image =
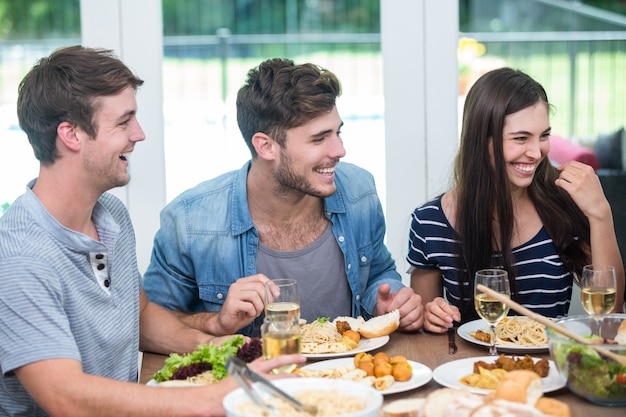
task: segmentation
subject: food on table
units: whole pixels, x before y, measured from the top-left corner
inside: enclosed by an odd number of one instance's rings
[[[330,322],[328,318],[319,318],[311,323],[303,325],[300,329],[301,341],[301,347],[302,353],[314,354],[329,353],[343,353],[358,347],[358,343],[351,338],[342,336],[339,332],[334,324]]]
[[[374,380],[373,386],[378,390],[383,391],[389,388],[394,384],[395,380],[392,375],[386,375],[378,377]]]
[[[391,334],[399,328],[400,316],[399,311],[397,309],[386,314],[374,317],[368,320],[365,320],[361,317],[355,318],[344,316],[337,317],[333,322],[335,324],[345,328],[347,322],[350,328],[350,329],[358,332],[362,337],[371,338],[379,337]],[[340,324],[339,322],[345,322]]]
[[[374,386],[376,377],[367,375],[362,369],[359,369],[348,366],[340,366],[321,370],[317,370],[297,368],[291,372],[302,377],[343,379],[361,383],[368,386]]]
[[[540,377],[533,371],[521,369],[522,370],[513,370],[504,374],[495,388],[495,397],[511,401],[524,403],[533,406],[543,394],[542,389],[542,383]]]
[[[501,379],[508,371],[500,368],[490,370],[482,368],[479,368],[477,373],[470,374],[463,377],[459,380],[462,384],[477,388],[488,389],[495,389],[498,383]]]
[[[331,322],[325,317],[317,319],[313,322],[300,327],[302,353],[309,354],[342,353],[358,348],[361,337],[371,338],[385,336],[396,330],[399,325],[399,310],[395,310],[382,316],[374,317],[366,321],[360,316],[356,318],[344,316],[338,317]]]
[[[398,362],[400,363],[393,364],[392,375],[395,380],[399,382],[403,382],[408,381],[411,377],[412,373],[412,369],[411,365],[407,362]]]
[[[579,344],[563,344],[555,350],[554,359],[560,369],[567,369],[567,384],[570,389],[579,395],[607,401],[615,400],[624,401],[626,397],[626,366],[617,363],[603,358],[594,350],[590,347]]]
[[[549,362],[545,359],[541,359],[535,362],[531,356],[526,355],[522,358],[516,357],[508,357],[501,353],[498,358],[492,363],[488,363],[484,361],[480,360],[474,363],[472,374],[468,374],[459,380],[462,384],[478,388],[490,389],[494,389],[506,374],[515,370],[524,370],[531,371],[541,378],[546,377],[549,373]]]
[[[343,335],[347,331],[356,331],[356,330],[360,324],[365,322],[364,318],[360,316],[358,318],[346,317],[342,317],[339,321],[335,320],[332,324],[336,326],[338,332]],[[359,337],[360,339],[360,334]]]
[[[537,400],[534,407],[546,415],[550,416],[563,417],[571,417],[570,407],[565,403],[559,400],[553,398],[547,397],[542,397]]]
[[[452,416],[459,417],[509,415],[535,417],[549,416],[562,417],[570,417],[571,413],[567,404],[555,399],[542,396],[541,380],[533,372],[522,370],[516,370],[507,373],[507,377],[498,383],[494,392],[484,396],[471,393],[467,391],[448,388],[439,389],[429,394],[425,399],[408,400],[399,400],[386,404],[383,408],[383,417],[411,417],[415,416],[444,417]]]
[[[359,333],[353,330],[350,329],[343,332],[340,332],[342,336],[342,337],[346,337],[353,340],[357,345],[360,341],[360,337],[361,338]]]
[[[375,354],[374,355],[372,359],[374,365],[375,365],[380,362],[390,362],[391,360],[390,356],[386,353],[386,352],[382,351]],[[355,359],[356,361],[356,357],[355,355]]]
[[[501,320],[496,327],[496,344],[502,346],[522,346],[526,347],[533,346],[542,346],[547,345],[548,341],[544,326],[541,324],[531,319],[523,317],[514,317]],[[470,336],[489,344],[491,339],[490,333],[479,329],[475,332],[469,332]]]
[[[218,346],[212,343],[198,346],[193,352],[182,355],[172,353],[165,359],[164,366],[153,376],[153,380],[163,386],[202,385],[215,383],[227,376],[226,361],[231,356],[237,356],[246,362],[250,362],[262,355],[261,339],[253,338],[246,342],[242,336],[235,336]]]
[[[414,398],[410,399],[406,399],[396,400],[389,403],[383,406],[383,417],[416,417],[420,415],[420,411],[424,405],[425,399],[423,398]]]
[[[490,364],[483,361],[478,361],[474,363],[474,372],[476,373],[479,367],[487,369],[492,369],[501,368],[507,371],[523,369],[527,370],[531,370],[537,373],[542,378],[547,376],[549,372],[549,362],[545,359],[540,359],[536,363],[530,355],[526,355],[522,357],[507,356],[501,353],[494,362]]]
[[[317,415],[326,416],[337,416],[354,413],[365,409],[365,403],[360,399],[351,395],[319,389],[321,390],[303,390],[291,395],[303,404],[310,405],[314,405],[318,407]],[[297,409],[291,404],[285,400],[276,396],[272,396],[264,402],[275,407],[280,415],[285,417],[294,416],[310,415]],[[238,410],[242,415],[249,416],[267,416],[268,412],[266,408],[262,408],[251,401],[246,401],[239,406]]]
[[[400,356],[394,356],[397,362],[391,363],[388,353],[380,352],[373,356],[369,353],[361,352],[353,357],[353,362],[354,366],[345,366],[330,368],[322,370],[296,369],[291,373],[306,377],[335,378],[346,379],[363,383],[366,385],[373,386],[379,390],[385,390],[392,386],[395,382],[404,382],[409,380],[412,375],[412,367],[404,357]],[[375,359],[378,360],[374,366]]]
[[[374,365],[374,376],[379,377],[388,376],[392,374],[393,370],[391,363],[382,361]]]
[[[617,343],[621,337],[626,337],[626,314],[617,313],[604,315],[600,317],[591,315],[577,316],[560,319],[555,322],[572,333],[590,341],[582,343],[551,329],[548,330],[550,352],[555,365],[566,382],[568,389],[577,395],[593,403],[608,406],[626,406],[626,366],[615,359],[626,358],[626,345]],[[611,358],[603,355],[604,351],[612,353]],[[613,355],[619,356],[613,359]],[[598,347],[600,352],[596,351]]]

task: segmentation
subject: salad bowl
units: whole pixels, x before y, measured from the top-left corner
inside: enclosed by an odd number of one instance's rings
[[[626,367],[612,360],[602,356],[588,345],[576,341],[547,329],[550,353],[552,358],[560,372],[566,380],[567,387],[575,394],[595,404],[607,406],[626,406]],[[574,333],[589,339],[590,343],[594,343],[609,351],[626,356],[626,344],[617,344],[616,339],[621,340],[618,331],[620,325],[626,321],[626,314],[609,314],[601,317],[587,316],[575,316],[555,321]],[[626,329],[626,324],[621,327]]]

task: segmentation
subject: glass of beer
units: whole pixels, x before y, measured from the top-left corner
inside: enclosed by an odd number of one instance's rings
[[[301,352],[301,341],[299,319],[295,318],[291,320],[276,320],[266,317],[261,328],[263,358],[268,359],[284,354],[292,354]],[[297,364],[291,364],[278,368],[274,369],[272,373],[289,373],[294,370]]]
[[[264,290],[265,304],[265,316],[275,321],[291,321],[295,318],[300,319],[300,302],[297,281],[293,279],[282,278],[269,281],[265,284]]]
[[[261,328],[263,356],[267,359],[284,354],[301,353],[300,322],[300,302],[297,281],[292,279],[276,279],[266,283],[264,291],[265,301],[265,319]],[[294,364],[275,369],[273,373],[290,372],[297,366]]]
[[[495,329],[498,322],[508,315],[509,308],[507,305],[489,296],[478,289],[476,285],[481,284],[494,291],[510,298],[510,289],[508,277],[508,273],[504,270],[500,269],[485,269],[476,272],[475,276],[474,291],[474,301],[475,309],[481,318],[482,318],[490,325],[490,344],[489,355],[497,355]]]

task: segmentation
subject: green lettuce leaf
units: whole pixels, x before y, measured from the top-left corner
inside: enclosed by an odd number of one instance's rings
[[[179,368],[195,363],[208,363],[212,365],[212,373],[219,381],[227,376],[226,363],[227,359],[231,356],[235,356],[240,346],[244,345],[244,337],[238,335],[224,342],[221,346],[217,346],[213,343],[200,345],[192,352],[183,355],[172,353],[165,359],[163,368],[153,375],[153,379],[157,382],[168,381]]]

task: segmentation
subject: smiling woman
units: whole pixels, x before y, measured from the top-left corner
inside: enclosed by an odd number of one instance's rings
[[[501,268],[508,272],[512,298],[531,310],[550,317],[567,315],[575,274],[580,274],[584,265],[592,259],[619,266],[621,279],[618,290],[623,293],[624,283],[622,262],[617,246],[610,207],[592,167],[573,161],[556,169],[547,158],[550,130],[548,97],[542,86],[524,72],[503,67],[486,73],[472,86],[465,101],[461,142],[455,165],[455,184],[451,190],[414,210],[410,233],[408,261],[412,266],[411,277],[414,290],[423,296],[426,307],[425,329],[442,333],[455,320],[469,321],[474,318],[471,289],[475,271],[485,268]],[[442,299],[444,286],[448,300]]]

